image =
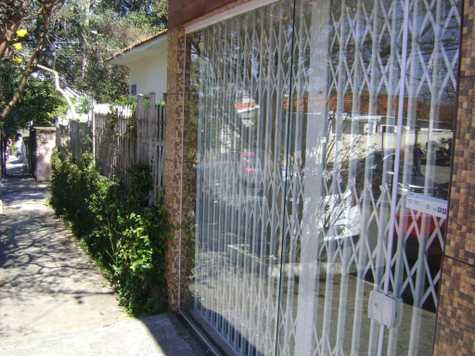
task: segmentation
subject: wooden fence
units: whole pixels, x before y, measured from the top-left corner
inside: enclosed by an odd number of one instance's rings
[[[155,203],[162,190],[163,182],[164,152],[164,135],[166,119],[165,105],[155,103],[155,97],[152,93],[150,96],[138,96],[136,108],[122,106],[109,108],[95,111],[93,120],[88,124],[89,130],[85,130],[78,122],[71,121],[69,127],[69,146],[74,158],[79,158],[86,148],[84,144],[90,140],[91,144],[89,149],[93,151],[97,168],[102,174],[109,177],[114,176],[120,177],[123,181],[128,182],[128,170],[135,165],[145,164],[150,167],[153,180],[153,191],[149,202]],[[87,131],[89,138],[82,136]]]
[[[137,121],[136,130],[137,128],[136,136],[137,140],[136,145],[136,164],[146,164],[150,166],[153,179],[154,192],[153,193],[154,199],[158,196],[163,186],[164,150],[164,137],[166,118],[166,113],[165,106],[161,104],[156,106],[155,101],[155,95],[151,95],[147,97],[138,96],[136,116]]]
[[[80,159],[82,155],[86,152],[90,152],[92,148],[92,137],[91,128],[87,122],[71,121],[69,127],[70,145],[70,149],[72,154],[75,159]]]
[[[111,108],[110,113],[96,113],[92,130],[93,134],[95,161],[98,168],[102,174],[109,177],[114,176],[118,176],[127,181],[127,171],[136,164],[136,144],[137,140],[136,136],[135,113],[128,107]]]

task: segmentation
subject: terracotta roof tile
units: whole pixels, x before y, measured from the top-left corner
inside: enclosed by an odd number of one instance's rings
[[[107,61],[110,61],[124,54],[133,50],[134,49],[154,40],[166,34],[169,31],[166,29],[135,43],[127,47],[122,49],[119,51],[115,53],[109,58],[108,57]]]

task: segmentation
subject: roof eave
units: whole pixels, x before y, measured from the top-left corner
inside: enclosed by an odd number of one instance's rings
[[[115,54],[107,60],[113,64],[124,64],[124,61],[120,60],[120,58],[124,59],[139,52],[143,52],[147,51],[151,47],[161,43],[167,39],[167,30],[165,30],[151,37],[124,49]]]

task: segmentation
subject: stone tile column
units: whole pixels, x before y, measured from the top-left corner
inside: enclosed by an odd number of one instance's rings
[[[167,111],[165,135],[164,198],[165,205],[169,212],[171,222],[174,226],[173,236],[167,244],[166,261],[166,275],[170,309],[177,310],[181,304],[183,308],[189,299],[188,287],[190,273],[192,265],[192,247],[194,234],[195,184],[196,143],[197,137],[196,126],[187,114],[185,104],[186,88],[189,81],[187,69],[191,60],[190,52],[186,45],[185,33],[183,28],[176,28],[168,31],[168,58]]]
[[[33,157],[33,175],[37,182],[50,181],[52,170],[52,155],[56,145],[56,127],[34,127],[32,131],[33,135],[32,140],[34,141],[33,148],[34,146]]]
[[[464,0],[464,10],[460,78],[458,98],[458,108],[452,183],[451,187],[447,238],[445,255],[443,260],[440,302],[437,320],[435,355],[455,355],[459,356],[475,354],[475,0]]]

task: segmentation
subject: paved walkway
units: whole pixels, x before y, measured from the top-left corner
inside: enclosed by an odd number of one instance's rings
[[[119,306],[109,285],[86,254],[79,248],[68,230],[61,221],[55,218],[52,210],[47,204],[48,186],[35,183],[32,179],[10,178],[0,188],[4,205],[4,215],[0,215],[0,355],[121,355],[203,355],[202,351],[184,328],[178,323],[173,315],[152,316],[141,320],[129,317]]]

